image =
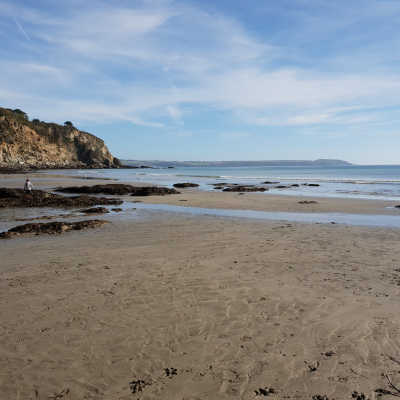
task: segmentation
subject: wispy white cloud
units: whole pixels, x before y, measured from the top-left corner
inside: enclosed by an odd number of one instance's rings
[[[395,51],[381,50],[389,42],[394,49],[400,45],[398,36],[389,33],[400,13],[400,5],[391,1],[338,2],[291,0],[292,8],[268,4],[255,4],[262,10],[268,9],[267,17],[278,17],[293,24],[286,24],[286,30],[262,32],[247,27],[239,15],[211,11],[200,3],[162,0],[108,2],[93,0],[84,3],[71,0],[55,4],[44,1],[36,9],[18,0],[13,3],[0,1],[0,22],[13,21],[14,29],[36,48],[29,51],[21,45],[12,31],[8,32],[8,45],[2,51],[2,75],[0,100],[4,105],[9,99],[3,93],[14,93],[15,99],[28,99],[17,108],[33,109],[39,114],[41,102],[44,111],[52,115],[62,114],[56,107],[67,104],[68,115],[75,116],[83,123],[96,121],[100,123],[127,120],[139,126],[176,130],[193,134],[187,123],[187,115],[203,112],[205,118],[219,118],[221,113],[229,115],[234,123],[250,126],[275,126],[340,125],[371,120],[380,121],[383,107],[397,107],[400,102],[400,73],[393,67]],[[367,30],[368,24],[376,27],[374,31]],[[379,66],[380,59],[391,61]],[[388,24],[381,24],[386,17]]]
[[[26,39],[30,44],[34,44],[31,40],[30,38],[18,20],[14,19],[15,23],[20,31]]]
[[[168,111],[170,116],[171,116],[172,120],[176,122],[176,124],[182,127],[184,124],[183,117],[182,119],[182,114],[180,110],[177,106],[171,105],[167,105],[167,107],[166,107]]]

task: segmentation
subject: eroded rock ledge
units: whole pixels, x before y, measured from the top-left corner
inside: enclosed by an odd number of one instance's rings
[[[33,190],[29,197],[27,195],[25,190],[21,189],[0,188],[0,208],[21,207],[71,207],[82,206],[111,205],[117,205],[122,204],[123,201],[118,199],[111,199],[103,197],[85,196],[64,196],[47,192],[40,190]]]
[[[161,196],[169,194],[177,194],[181,193],[173,189],[168,188],[152,186],[153,187],[136,187],[131,185],[123,184],[108,184],[104,185],[84,186],[65,187],[65,188],[60,187],[55,190],[63,193],[74,193],[97,194],[120,195],[145,196],[156,195]]]
[[[0,239],[5,239],[12,238],[24,234],[34,234],[38,235],[43,234],[59,234],[71,231],[91,229],[96,228],[102,225],[108,224],[110,221],[92,220],[85,220],[87,221],[71,222],[60,222],[38,223],[30,223],[22,225],[15,227],[5,232],[0,233]]]
[[[185,182],[187,183],[177,183],[173,185],[174,187],[179,188],[186,188],[199,187],[200,185],[195,183],[191,183]]]
[[[263,192],[268,190],[268,188],[259,187],[255,186],[231,186],[223,189],[224,192]]]

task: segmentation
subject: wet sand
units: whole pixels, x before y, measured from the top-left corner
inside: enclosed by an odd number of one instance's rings
[[[396,391],[389,382],[400,389],[400,316],[398,309],[400,294],[400,249],[397,229],[347,226],[343,225],[288,223],[144,211],[139,211],[130,219],[104,215],[112,224],[89,231],[47,236],[28,236],[0,241],[1,261],[0,345],[3,350],[0,360],[1,399],[191,399],[251,399],[269,396],[276,399],[322,399],[373,398],[391,399]],[[369,200],[307,198],[261,194],[216,193],[187,190],[180,195],[126,199],[199,207],[307,212],[390,213],[395,219],[399,213],[392,202]],[[37,188],[76,185],[74,181],[43,181]],[[298,204],[305,200],[315,200],[319,204]]]

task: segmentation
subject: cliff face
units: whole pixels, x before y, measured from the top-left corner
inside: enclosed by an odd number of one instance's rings
[[[121,162],[112,156],[105,144],[102,140],[91,134],[78,130],[72,126],[63,126],[52,123],[41,122],[37,120],[31,121],[24,117],[4,108],[0,108],[0,162],[3,166],[20,165],[26,165],[34,167],[65,168],[78,168],[88,166],[100,168],[116,168],[122,166]]]

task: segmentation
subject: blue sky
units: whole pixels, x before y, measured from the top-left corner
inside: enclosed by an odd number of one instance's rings
[[[151,160],[261,160],[336,158],[359,164],[400,164],[400,0],[187,0],[183,1],[165,0],[62,0],[0,0],[0,106],[25,110],[29,117],[62,124],[69,119],[77,127],[103,139],[114,156],[124,159]]]

